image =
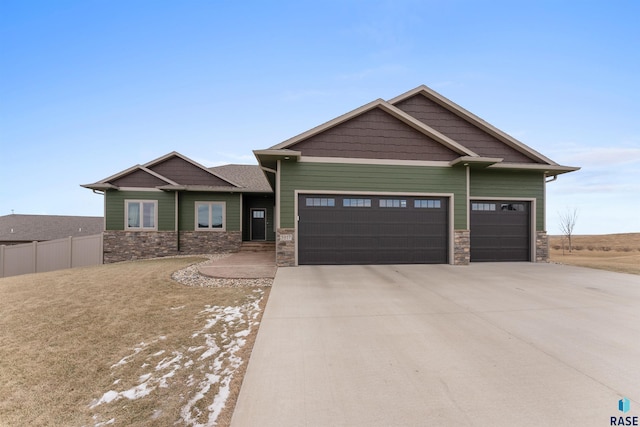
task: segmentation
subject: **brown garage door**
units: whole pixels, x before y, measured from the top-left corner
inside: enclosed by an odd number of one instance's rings
[[[299,264],[396,264],[419,263],[448,263],[448,199],[435,197],[336,195],[299,195],[298,204],[298,260]]]
[[[473,201],[471,205],[470,220],[470,258],[472,262],[517,261],[530,261],[530,203],[519,201]]]

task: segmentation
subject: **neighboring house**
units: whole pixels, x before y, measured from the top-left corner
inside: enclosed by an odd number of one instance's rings
[[[260,166],[231,165],[208,169],[175,152],[84,187],[105,191],[105,261],[162,255],[237,250],[243,240],[277,240],[277,265],[322,264],[443,263],[462,265],[477,261],[547,261],[548,245],[545,224],[545,184],[557,176],[580,168],[561,166],[423,85],[391,100],[377,100],[268,149],[254,151]]]
[[[74,216],[10,214],[12,215],[0,216],[0,245],[9,245],[33,242],[34,241],[46,241],[70,237],[79,237],[99,234],[103,231],[104,225],[104,218],[100,217]]]

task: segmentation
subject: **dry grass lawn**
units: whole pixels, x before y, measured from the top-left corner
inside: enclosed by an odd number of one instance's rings
[[[194,288],[181,285],[171,280],[171,273],[199,260],[179,258],[124,263],[12,277],[0,279],[0,426],[92,426],[115,425],[137,426],[210,425],[214,420],[220,425],[228,425],[261,314],[268,295],[268,288]]]
[[[640,274],[640,233],[628,233],[624,234],[594,235],[579,235],[572,238],[573,252],[568,252],[568,243],[564,240],[564,251],[562,250],[563,240],[561,236],[550,236],[550,258],[552,262],[634,274]]]

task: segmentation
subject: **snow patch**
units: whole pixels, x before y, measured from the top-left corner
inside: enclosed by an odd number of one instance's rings
[[[162,349],[150,355],[144,355],[143,351],[147,349],[153,344],[166,340],[166,336],[160,336],[149,343],[142,342],[133,347],[132,353],[124,357],[110,367],[115,371],[134,360],[143,369],[154,365],[152,370],[139,376],[134,386],[124,390],[109,390],[90,404],[89,409],[123,399],[134,400],[144,398],[158,388],[171,388],[173,378],[182,370],[187,378],[187,384],[192,390],[186,395],[180,413],[183,422],[186,426],[203,427],[216,425],[218,417],[224,408],[230,393],[230,384],[237,369],[242,365],[243,361],[237,354],[246,343],[246,338],[258,324],[256,320],[260,313],[259,304],[263,294],[262,290],[256,289],[251,297],[251,301],[241,306],[215,306],[207,305],[198,313],[196,318],[203,322],[200,329],[189,332],[193,345],[176,349]],[[163,411],[156,409],[151,416],[152,420],[160,417]],[[200,409],[203,398],[210,402],[206,410]],[[99,423],[94,427],[115,423],[115,418],[105,422]],[[122,380],[118,379],[113,382],[113,386],[122,385]],[[156,358],[168,354],[158,362]],[[170,308],[179,309],[183,307]]]

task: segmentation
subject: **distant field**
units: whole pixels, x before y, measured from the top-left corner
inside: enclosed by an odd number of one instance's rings
[[[626,233],[622,234],[594,235],[578,235],[572,237],[573,252],[568,251],[568,242],[560,236],[550,236],[550,261],[559,263],[594,268],[640,275],[640,233]]]

